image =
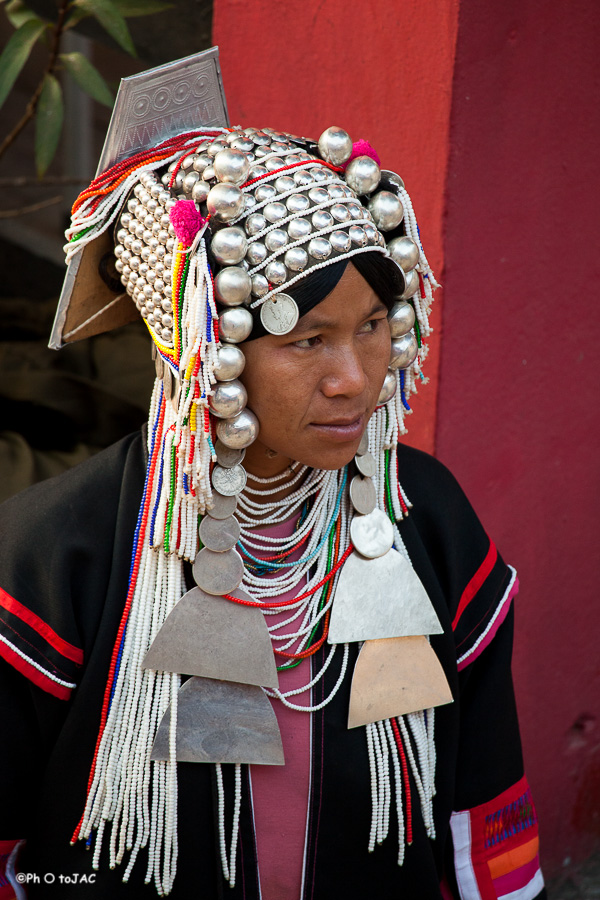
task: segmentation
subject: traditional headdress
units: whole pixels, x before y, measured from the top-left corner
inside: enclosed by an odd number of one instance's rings
[[[325,668],[338,656],[343,681],[350,642],[362,642],[353,682],[348,727],[365,726],[374,794],[369,849],[386,837],[391,799],[390,770],[395,778],[401,864],[405,843],[401,791],[404,767],[413,767],[427,829],[433,833],[433,707],[452,699],[427,637],[442,629],[409,560],[396,525],[411,505],[398,482],[396,447],[426,352],[427,314],[436,283],[422,248],[412,204],[400,177],[381,168],[372,147],[334,126],[315,141],[266,128],[226,127],[223,101],[215,122],[183,131],[167,121],[167,134],[154,122],[139,146],[129,146],[76,200],[66,253],[85,283],[86,309],[71,292],[79,286],[71,271],[57,319],[54,344],[126,320],[137,307],[154,341],[157,375],[149,417],[147,475],[135,538],[129,590],[114,651],[84,814],[74,836],[88,840],[97,828],[94,863],[98,865],[105,828],[110,827],[110,865],[119,864],[130,850],[125,880],[142,848],[149,848],[147,880],[154,879],[159,894],[169,893],[175,876],[177,853],[177,759],[215,763],[222,795],[221,764],[236,765],[236,808],[229,852],[222,818],[220,837],[223,874],[234,883],[241,763],[283,764],[281,740],[267,694],[293,706],[293,699],[279,691],[273,649],[285,667],[307,657],[326,641],[331,645]],[[318,270],[365,253],[381,253],[400,291],[388,315],[392,337],[390,364],[379,401],[353,465],[338,471],[295,470],[292,493],[261,524],[300,515],[295,536],[277,543],[253,534],[255,508],[242,465],[246,447],[256,439],[259,427],[239,378],[245,362],[239,345],[259,328],[278,335],[291,331],[300,316],[293,286]],[[140,77],[147,97],[166,96],[165,77],[175,97],[206,87],[206,64],[217,65],[214,50],[184,62],[186,77],[167,67]],[[369,675],[382,646],[380,638],[394,639],[389,665],[407,670],[422,660],[431,678],[400,692]],[[284,603],[296,630],[282,635],[264,619],[280,608],[276,598],[297,584],[297,595]],[[182,561],[191,561],[197,587],[186,593]],[[133,92],[128,109],[149,118],[149,107]],[[111,233],[114,237],[115,293],[109,295]],[[235,635],[245,633],[245,653],[239,655]],[[287,559],[300,546],[300,560]],[[322,676],[315,672],[307,690]],[[369,584],[368,599],[359,585]]]

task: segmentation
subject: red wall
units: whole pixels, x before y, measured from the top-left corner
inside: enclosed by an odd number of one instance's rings
[[[339,0],[305,0],[291,4],[272,0],[215,0],[213,18],[213,41],[218,45],[231,123],[279,128],[317,138],[326,127],[334,124],[345,128],[355,140],[366,137],[378,151],[384,166],[400,173],[412,195],[428,259],[438,274],[443,265],[442,236],[443,197],[446,172],[452,74],[459,0],[374,0],[354,4]],[[415,401],[415,415],[409,421],[409,441],[433,452],[439,342],[434,339],[425,372],[433,381]],[[438,290],[432,324],[439,330],[441,298]]]
[[[556,871],[568,857],[575,861],[590,852],[600,836],[600,722],[598,497],[598,385],[596,359],[600,342],[597,289],[600,266],[599,171],[600,6],[593,0],[566,4],[557,0],[506,0],[500,5],[461,0],[455,70],[447,193],[444,335],[438,404],[437,455],[455,471],[504,556],[518,568],[521,581],[514,667],[528,772],[537,801],[546,871]]]

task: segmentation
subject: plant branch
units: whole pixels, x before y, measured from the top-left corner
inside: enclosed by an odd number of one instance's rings
[[[15,209],[0,210],[0,220],[12,218],[38,211],[50,206],[55,205],[63,200],[62,194],[37,203]]]
[[[70,0],[61,0],[59,8],[57,21],[54,27],[52,45],[48,62],[41,79],[26,107],[25,113],[16,125],[0,144],[0,157],[5,153],[33,117],[42,92],[44,81],[47,75],[53,74],[57,62],[62,36],[65,29],[65,22]]]

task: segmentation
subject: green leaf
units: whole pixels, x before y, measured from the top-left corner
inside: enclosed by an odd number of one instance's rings
[[[43,24],[40,18],[20,0],[10,0],[5,6],[5,12],[9,21],[14,28],[19,29],[26,21],[35,21]]]
[[[60,58],[69,74],[82,89],[94,99],[108,107],[112,107],[113,101],[113,96],[106,82],[97,70],[81,52],[72,52],[71,53],[61,54]]]
[[[117,43],[130,55],[137,56],[125,19],[112,0],[74,0],[73,6],[83,10],[94,17]]]
[[[54,157],[62,130],[63,116],[63,103],[61,86],[56,77],[46,73],[36,113],[35,144],[35,157],[37,173],[40,178],[44,174]]]
[[[173,3],[160,2],[160,0],[113,0],[114,4],[119,10],[124,18],[137,17],[158,13],[174,7]]]
[[[33,46],[45,30],[46,25],[40,21],[31,20],[26,22],[13,33],[0,56],[0,107],[3,105],[27,59]]]
[[[65,23],[64,30],[66,31],[76,26],[80,22],[85,19],[89,18],[90,14],[84,10],[78,9],[74,9],[71,13],[67,19]]]

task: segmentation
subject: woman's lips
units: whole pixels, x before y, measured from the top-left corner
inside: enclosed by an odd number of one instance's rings
[[[311,428],[326,438],[341,442],[347,442],[361,439],[364,429],[364,416],[360,415],[352,419],[341,417],[326,422],[318,423],[311,423]]]

